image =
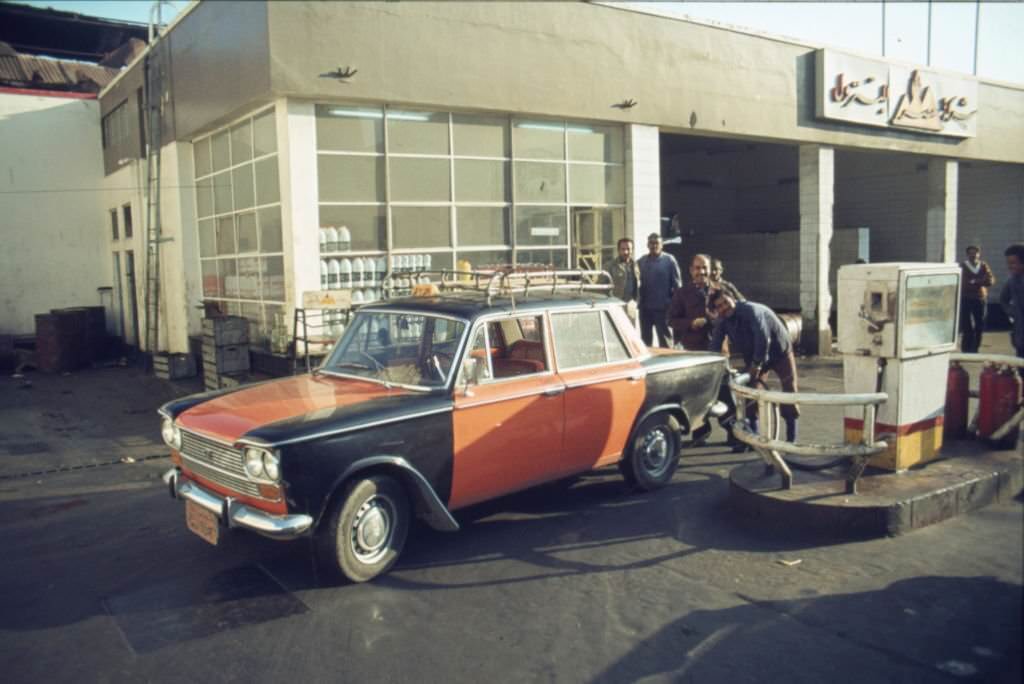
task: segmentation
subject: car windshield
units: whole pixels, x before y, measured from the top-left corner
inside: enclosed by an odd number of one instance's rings
[[[428,388],[445,387],[451,374],[454,358],[466,327],[466,322],[443,317],[411,313],[372,311],[359,311],[320,370],[357,376],[385,383]]]

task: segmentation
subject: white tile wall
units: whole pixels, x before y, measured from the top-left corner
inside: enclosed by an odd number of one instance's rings
[[[647,235],[660,229],[661,203],[661,183],[659,137],[658,127],[637,125],[628,125],[627,130],[626,184],[627,198],[627,234],[633,237],[637,253],[643,253]]]

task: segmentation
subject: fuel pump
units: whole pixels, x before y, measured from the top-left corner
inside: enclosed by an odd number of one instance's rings
[[[956,265],[923,263],[880,263],[842,266],[838,273],[838,320],[839,350],[843,357],[845,392],[850,393],[885,392],[890,399],[877,410],[875,434],[889,433],[889,448],[871,460],[869,465],[894,470],[902,470],[937,458],[942,442],[949,355],[956,347],[956,325],[959,313],[960,268]],[[863,429],[863,419],[848,407],[843,420],[846,442],[859,442]]]

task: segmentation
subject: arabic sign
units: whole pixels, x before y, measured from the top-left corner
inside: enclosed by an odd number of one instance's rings
[[[318,310],[323,309],[344,309],[351,308],[351,290],[323,290],[321,291],[305,291],[302,295],[302,305],[304,309]]]
[[[816,54],[816,116],[822,118],[885,128],[912,130],[954,137],[975,137],[978,106],[978,85],[976,80],[891,64],[886,62],[822,49]]]

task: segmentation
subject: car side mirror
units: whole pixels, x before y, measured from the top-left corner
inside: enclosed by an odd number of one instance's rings
[[[470,387],[479,384],[485,368],[480,359],[473,357],[467,357],[463,362],[462,371],[463,387],[465,396],[473,396]]]

